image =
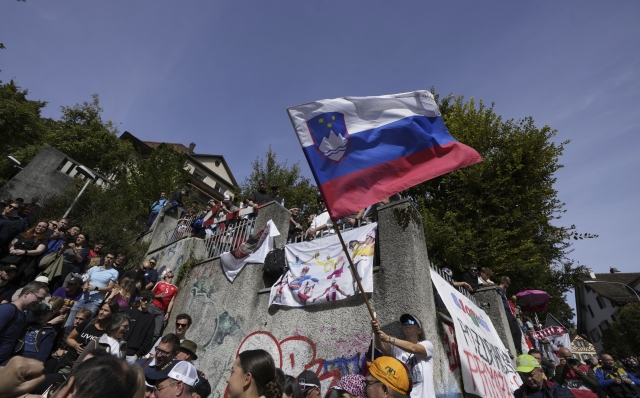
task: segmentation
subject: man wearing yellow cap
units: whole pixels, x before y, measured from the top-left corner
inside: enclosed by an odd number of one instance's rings
[[[396,359],[388,356],[378,357],[374,362],[368,362],[368,373],[365,379],[365,390],[367,398],[407,398],[412,389],[411,379],[406,366]]]
[[[518,357],[516,363],[516,370],[520,375],[524,383],[514,393],[514,398],[575,398],[572,393],[561,385],[553,381],[543,379],[544,373],[537,359],[530,355],[525,354]]]

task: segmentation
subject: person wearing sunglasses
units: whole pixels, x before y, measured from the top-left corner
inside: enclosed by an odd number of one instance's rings
[[[154,338],[158,338],[161,334],[164,324],[169,318],[174,302],[175,297],[178,293],[178,287],[172,284],[174,274],[172,270],[167,268],[162,274],[162,281],[157,283],[151,290],[155,295],[152,305],[149,309],[149,312],[155,316]]]
[[[375,337],[376,347],[385,355],[393,357],[397,359],[407,366],[410,372],[413,385],[411,393],[411,398],[435,398],[435,392],[433,380],[433,360],[434,346],[431,342],[427,341],[423,331],[421,323],[417,317],[410,314],[404,314],[399,318],[401,323],[405,340],[392,337],[382,331],[379,321],[376,319],[372,321],[372,326]]]
[[[180,344],[186,339],[186,333],[192,324],[192,320],[191,316],[185,313],[182,313],[176,316],[175,330],[174,334],[178,337]],[[157,339],[154,345],[147,356],[148,357],[153,357],[155,348],[159,345],[161,339]]]
[[[0,305],[0,364],[9,359],[14,350],[14,348],[26,321],[25,311],[32,310],[42,303],[49,293],[49,289],[47,283],[34,281],[29,283],[25,286],[17,299],[12,303]]]
[[[134,308],[129,311],[129,315],[131,320],[131,324],[130,328],[124,336],[124,339],[127,343],[127,353],[126,360],[130,365],[148,353],[152,347],[153,343],[153,334],[155,325],[154,316],[149,311],[149,307],[154,297],[153,292],[144,290],[141,294],[138,308]]]

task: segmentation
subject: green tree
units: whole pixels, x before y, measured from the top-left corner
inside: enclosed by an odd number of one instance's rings
[[[168,146],[159,146],[145,161],[138,157],[132,157],[115,177],[115,183],[105,188],[91,184],[74,206],[69,216],[73,223],[77,223],[90,235],[91,241],[105,240],[108,249],[124,252],[129,256],[129,265],[136,265],[146,251],[146,245],[139,244],[138,241],[145,229],[145,223],[150,211],[149,204],[158,199],[160,190],[168,192],[185,185],[187,174],[184,169],[186,162],[186,155],[179,153]],[[74,187],[62,194],[47,198],[40,215],[44,219],[56,219],[62,216],[74,200],[84,182],[78,179]]]
[[[38,141],[44,134],[44,124],[41,117],[41,110],[48,104],[43,101],[27,100],[28,91],[23,89],[12,80],[10,82],[0,85],[0,138],[0,153],[5,154],[0,159],[0,186],[5,183],[18,172],[8,160],[6,156],[11,155],[21,161],[28,161],[21,155],[25,148]]]
[[[640,355],[640,334],[637,332],[640,331],[640,303],[629,303],[622,308],[619,312],[619,316],[618,321],[613,323],[610,327],[603,332],[602,339],[604,350],[615,358],[625,358],[634,355]]]
[[[462,96],[441,99],[436,95],[444,119],[451,134],[458,140],[476,149],[483,158],[483,162],[445,175],[409,189],[408,194],[418,205],[423,217],[429,257],[436,265],[453,269],[462,274],[472,262],[491,268],[498,278],[505,275],[512,279],[511,295],[526,289],[546,290],[553,298],[547,310],[568,326],[572,325],[573,312],[562,296],[575,285],[577,277],[585,273],[585,267],[577,266],[569,258],[571,238],[582,239],[596,236],[577,233],[575,226],[558,226],[561,215],[566,211],[553,186],[556,180],[555,172],[563,166],[558,162],[568,141],[557,144],[551,141],[557,132],[546,126],[538,128],[531,117],[518,121],[504,120],[481,101],[477,106],[473,98],[466,102]]]
[[[257,157],[251,164],[252,168],[252,172],[240,185],[240,192],[235,196],[240,200],[246,199],[250,193],[258,189],[258,181],[262,179],[266,181],[268,186],[268,192],[271,193],[270,187],[275,184],[279,185],[281,189],[281,195],[285,200],[285,207],[290,208],[294,205],[301,206],[300,220],[305,222],[308,215],[313,214],[318,210],[317,205],[318,190],[316,186],[308,179],[303,176],[298,162],[290,166],[286,162],[278,163],[275,153],[270,146],[268,150],[263,158]]]
[[[71,107],[61,106],[61,118],[57,120],[41,117],[40,112],[47,102],[27,100],[28,90],[23,90],[12,81],[6,84],[0,85],[0,132],[2,139],[0,150],[24,163],[28,163],[45,145],[50,145],[77,161],[108,176],[114,175],[125,168],[133,149],[129,142],[118,139],[118,130],[113,122],[102,120],[98,95],[92,95],[92,102],[84,102]],[[15,169],[4,156],[0,161],[0,184],[6,183],[15,173]]]

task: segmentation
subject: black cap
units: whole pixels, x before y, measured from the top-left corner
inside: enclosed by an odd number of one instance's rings
[[[18,269],[18,267],[14,264],[5,264],[4,266],[3,264],[1,268],[0,266],[0,270],[5,271],[17,271]]]
[[[314,372],[309,370],[306,370],[298,375],[297,379],[298,383],[303,390],[303,396],[310,390],[316,387],[320,387],[320,382],[318,376]]]
[[[201,396],[202,397],[208,397],[211,393],[211,386],[207,379],[199,377],[196,381],[195,385],[193,387],[192,391]]]
[[[270,187],[273,189],[278,189],[281,187],[277,184],[275,184]]]

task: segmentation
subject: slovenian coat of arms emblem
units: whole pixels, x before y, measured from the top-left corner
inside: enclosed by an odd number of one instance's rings
[[[328,160],[335,163],[340,163],[348,153],[349,145],[349,134],[346,127],[344,114],[336,112],[329,112],[316,116],[306,122],[315,146],[322,156]]]

